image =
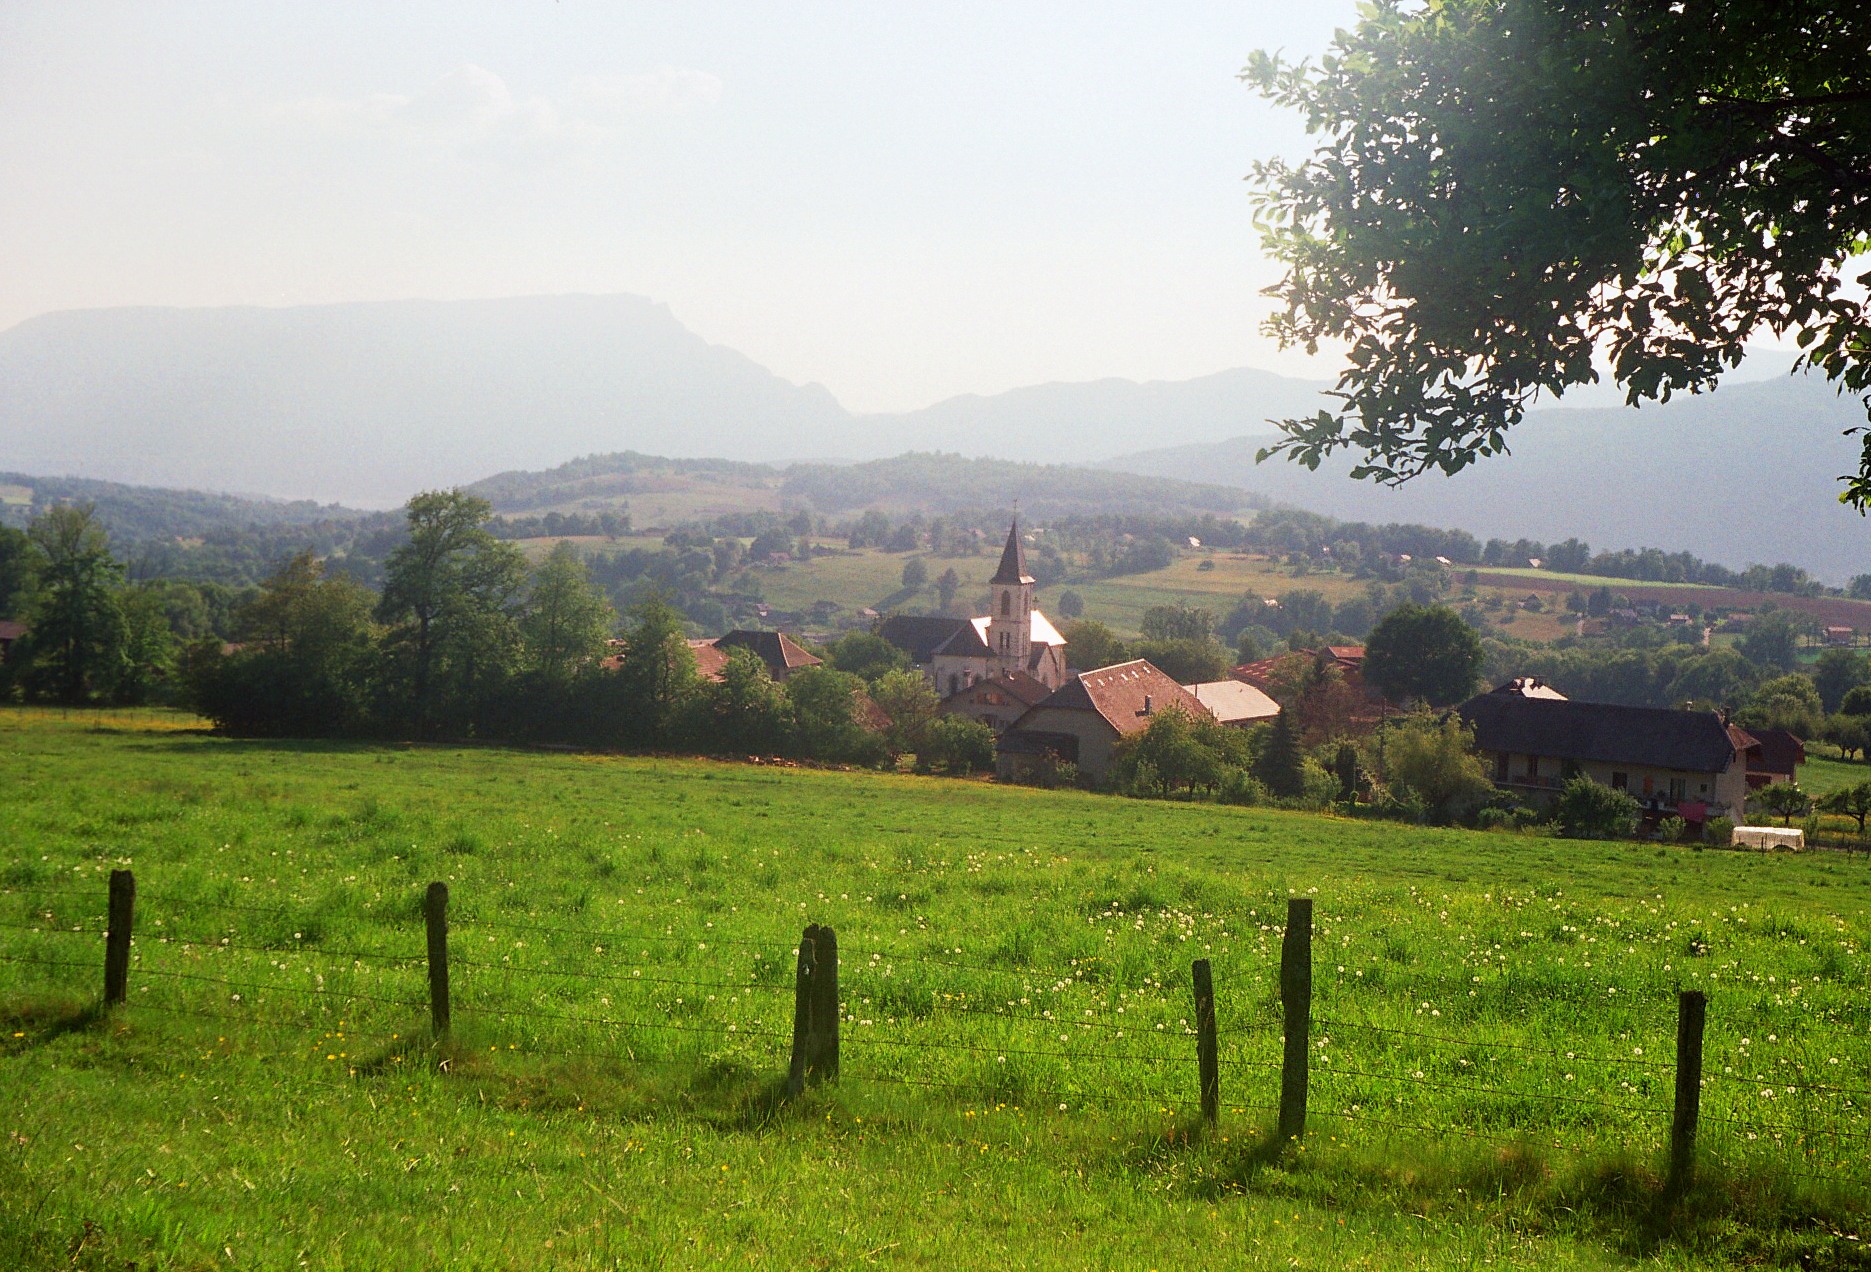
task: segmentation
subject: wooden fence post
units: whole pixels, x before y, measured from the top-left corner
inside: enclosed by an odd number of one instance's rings
[[[450,1030],[450,996],[447,939],[447,918],[448,890],[445,883],[438,881],[429,884],[425,899],[428,964],[433,1033],[438,1038],[445,1036]]]
[[[804,1089],[813,1041],[812,1019],[814,1002],[815,942],[819,929],[817,925],[810,925],[805,930],[799,943],[796,967],[794,1027],[786,1093],[792,1097],[798,1096]]]
[[[111,871],[108,883],[108,909],[104,993],[104,1000],[107,1005],[124,1003],[127,996],[127,985],[134,917],[135,886],[133,873],[126,868]]]
[[[812,976],[812,997],[811,1032],[813,1040],[808,1065],[810,1081],[816,1082],[838,1079],[841,1012],[839,999],[838,952],[835,930],[828,926],[820,926],[813,939],[814,961]]]
[[[1197,1051],[1201,1112],[1204,1122],[1212,1126],[1218,1122],[1219,1092],[1217,1026],[1211,966],[1208,959],[1197,959],[1191,964],[1196,1015]]]
[[[1706,999],[1703,991],[1682,991],[1679,995],[1675,1094],[1671,1136],[1671,1156],[1666,1192],[1676,1198],[1687,1192],[1693,1180],[1696,1136],[1698,1130]]]
[[[1300,1138],[1305,1132],[1308,1079],[1311,991],[1311,951],[1312,901],[1308,898],[1290,898],[1282,951],[1281,988],[1284,1022],[1284,1048],[1278,1134],[1282,1146]]]

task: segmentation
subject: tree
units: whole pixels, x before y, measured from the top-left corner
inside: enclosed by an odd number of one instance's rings
[[[1426,707],[1409,716],[1390,723],[1373,738],[1371,749],[1379,777],[1394,793],[1415,795],[1430,818],[1441,823],[1460,815],[1489,798],[1495,790],[1480,759],[1474,752],[1474,735],[1453,712],[1439,718]]]
[[[1630,403],[1710,388],[1760,334],[1799,331],[1801,360],[1855,394],[1871,389],[1871,310],[1846,290],[1845,266],[1871,231],[1871,101],[1862,64],[1871,40],[1871,10],[1845,0],[1717,0],[1701,5],[1629,4],[1608,0],[1454,0],[1422,6],[1379,0],[1316,67],[1257,52],[1242,76],[1273,102],[1297,110],[1322,143],[1304,164],[1262,163],[1255,170],[1265,249],[1285,266],[1269,331],[1287,346],[1348,345],[1336,409],[1281,424],[1286,437],[1271,449],[1310,466],[1344,446],[1363,451],[1355,474],[1395,483],[1432,468],[1451,473],[1506,449],[1507,433],[1537,396],[1596,381],[1599,353]],[[1871,434],[1841,498],[1863,510],[1871,493]]]
[[[617,614],[602,592],[594,585],[584,562],[570,542],[560,541],[533,572],[531,592],[520,625],[529,663],[549,684],[564,686],[578,669],[602,657],[606,640],[616,628]]]
[[[1214,625],[1214,614],[1205,608],[1191,608],[1180,602],[1174,605],[1160,605],[1147,608],[1142,617],[1140,629],[1142,637],[1148,641],[1181,641],[1204,642],[1209,641]]]
[[[1848,787],[1836,789],[1820,799],[1818,805],[1821,810],[1855,818],[1861,838],[1865,835],[1867,818],[1871,816],[1871,779]]]
[[[105,530],[89,504],[57,505],[40,514],[28,527],[36,585],[27,634],[16,654],[25,665],[21,678],[29,692],[71,705],[111,695],[124,672],[125,624],[119,596],[124,570],[112,555]]]
[[[850,632],[827,645],[825,651],[829,664],[839,670],[855,674],[870,683],[890,673],[908,669],[911,665],[907,653],[880,636],[869,632]]]
[[[1621,837],[1633,832],[1641,810],[1637,800],[1627,792],[1602,785],[1585,776],[1577,776],[1566,782],[1551,811],[1554,820],[1568,837],[1601,839]]]
[[[1226,677],[1230,663],[1229,651],[1212,640],[1176,639],[1138,641],[1129,651],[1132,657],[1146,659],[1180,684],[1217,681]]]
[[[1441,606],[1406,604],[1391,612],[1374,627],[1366,642],[1362,673],[1365,680],[1392,701],[1418,701],[1444,706],[1464,699],[1474,688],[1484,657],[1479,638],[1454,610]]]
[[[1739,646],[1741,654],[1761,667],[1790,671],[1797,665],[1799,641],[1803,626],[1786,612],[1777,610],[1759,615],[1748,624],[1748,629]]]
[[[1082,619],[1068,624],[1062,633],[1067,643],[1067,658],[1071,665],[1081,670],[1091,670],[1127,661],[1131,656],[1125,645],[1108,626],[1098,621]]]
[[[1852,760],[1854,753],[1863,753],[1871,743],[1871,731],[1864,717],[1838,713],[1826,718],[1819,736],[1839,748],[1841,759]]]
[[[928,726],[921,749],[917,752],[917,768],[919,772],[938,771],[963,774],[985,772],[993,769],[996,757],[994,733],[988,725],[958,714],[946,713],[937,716]]]
[[[871,697],[891,720],[892,725],[886,736],[886,743],[892,754],[916,753],[920,760],[927,745],[929,727],[938,715],[939,701],[927,679],[915,670],[893,669],[874,680],[870,688]]]
[[[1296,733],[1286,712],[1282,711],[1273,721],[1253,762],[1251,772],[1272,794],[1287,798],[1296,797],[1304,792],[1305,776]]]
[[[953,602],[961,582],[960,577],[953,567],[949,567],[936,579],[936,590],[939,607],[945,612]]]
[[[901,577],[902,586],[906,589],[914,591],[919,590],[928,583],[928,569],[926,561],[921,557],[911,557],[903,566]]]
[[[35,563],[32,541],[25,531],[8,526],[0,526],[0,617],[14,617],[24,613],[34,579]]]
[[[1084,611],[1084,601],[1080,594],[1072,589],[1066,589],[1059,595],[1058,610],[1061,616],[1068,620],[1074,620],[1080,618]]]
[[[1804,739],[1817,736],[1823,723],[1820,696],[1811,677],[1801,673],[1790,673],[1761,683],[1747,709],[1736,714],[1736,720],[1744,727],[1757,727],[1787,730]]]
[[[703,686],[690,700],[696,704],[703,717],[698,739],[712,751],[745,755],[775,755],[786,749],[792,728],[791,707],[781,687],[772,680],[763,661],[748,648],[732,648],[718,680]]]
[[[1853,689],[1871,683],[1871,669],[1864,656],[1848,649],[1834,648],[1822,652],[1813,669],[1812,679],[1826,713],[1838,712],[1846,694]]]
[[[1812,803],[1811,798],[1794,783],[1774,783],[1760,789],[1755,795],[1755,801],[1766,810],[1783,816],[1783,825],[1790,825],[1791,816],[1806,814]]]
[[[646,749],[667,749],[676,739],[677,725],[698,685],[694,656],[684,637],[680,616],[665,602],[655,597],[639,605],[615,674],[619,704],[615,728],[627,744]]]
[[[1847,692],[1841,702],[1840,710],[1842,714],[1858,717],[1871,716],[1871,686],[1860,686]]]
[[[834,762],[873,763],[884,757],[884,742],[859,724],[856,714],[856,695],[863,691],[863,682],[856,677],[826,666],[815,666],[796,671],[785,683],[785,694],[795,717],[795,752],[803,757]]]
[[[416,494],[405,507],[408,537],[385,561],[385,582],[378,606],[378,618],[392,626],[388,641],[402,663],[394,690],[410,711],[410,725],[418,736],[429,735],[444,704],[455,707],[454,725],[471,725],[477,700],[484,698],[490,683],[509,670],[520,646],[517,625],[518,598],[525,578],[524,560],[517,547],[495,539],[486,527],[493,513],[488,501],[454,490]]]

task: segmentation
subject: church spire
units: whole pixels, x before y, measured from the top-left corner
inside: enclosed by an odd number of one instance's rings
[[[1023,548],[1020,540],[1016,518],[1011,524],[1009,533],[997,572],[989,582],[994,585],[1034,584],[1035,579],[1027,574]]]

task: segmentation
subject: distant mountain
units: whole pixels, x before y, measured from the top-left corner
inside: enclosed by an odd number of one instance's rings
[[[562,296],[448,303],[417,301],[287,308],[125,309],[55,313],[0,333],[0,467],[155,484],[192,486],[383,505],[400,503],[416,490],[463,483],[499,469],[545,467],[592,451],[629,449],[753,459],[842,453],[854,429],[852,418],[821,386],[793,386],[732,350],[709,344],[680,325],[664,306],[631,296]]]
[[[1463,529],[1482,537],[1561,539],[1577,535],[1599,549],[1649,546],[1688,551],[1732,567],[1789,561],[1836,585],[1871,569],[1871,522],[1838,503],[1839,475],[1857,468],[1860,447],[1841,430],[1867,422],[1863,405],[1814,378],[1783,378],[1728,385],[1710,394],[1636,409],[1555,407],[1537,410],[1509,434],[1512,454],[1479,462],[1456,477],[1425,476],[1393,489],[1347,478],[1353,460],[1341,454],[1314,473],[1282,459],[1256,465],[1254,452],[1271,440],[1271,429],[1223,442],[1144,450],[1101,465],[1121,471],[1235,485],[1281,503],[1351,520],[1418,523]]]
[[[640,297],[575,295],[458,302],[405,301],[284,308],[116,309],[50,313],[0,333],[0,467],[145,484],[245,491],[380,506],[399,503],[416,490],[465,483],[494,470],[542,470],[580,455],[621,452],[748,461],[879,459],[913,450],[1054,463],[1107,459],[1150,442],[1218,441],[1258,426],[1265,418],[1307,410],[1319,386],[1253,370],[1228,371],[1186,382],[1055,384],[952,399],[915,412],[853,416],[820,385],[792,385],[733,350],[708,343],[682,326],[665,307]]]

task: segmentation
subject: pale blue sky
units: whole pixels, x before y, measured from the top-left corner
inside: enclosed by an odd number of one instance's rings
[[[1260,260],[1243,178],[1255,158],[1306,149],[1298,126],[1262,105],[1234,76],[1255,47],[1316,54],[1355,13],[1350,0],[1321,3],[738,3],[179,3],[6,0],[0,21],[0,329],[45,310],[128,304],[286,304],[407,297],[455,298],[573,291],[641,293],[666,302],[684,323],[798,381],[821,381],[853,409],[909,409],[952,394],[1093,377],[1183,378],[1242,364],[1326,376],[1335,368],[1278,354],[1256,333],[1272,271]]]

